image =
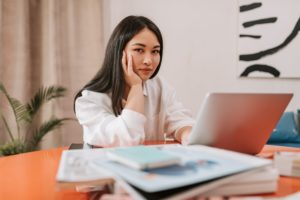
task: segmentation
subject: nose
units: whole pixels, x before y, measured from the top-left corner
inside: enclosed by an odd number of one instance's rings
[[[152,56],[150,55],[145,55],[143,62],[144,65],[149,66],[152,64]]]

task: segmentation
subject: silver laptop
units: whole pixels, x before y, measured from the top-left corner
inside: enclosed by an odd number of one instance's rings
[[[267,141],[294,94],[286,93],[267,94],[265,93],[211,93],[206,96],[198,115],[196,122],[192,129],[189,139],[188,144],[201,144],[240,152],[250,154],[256,154],[260,152]]]

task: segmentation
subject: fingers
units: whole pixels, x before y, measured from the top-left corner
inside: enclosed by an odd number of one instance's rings
[[[134,73],[133,70],[133,61],[132,56],[133,55],[129,54],[127,56],[125,51],[123,51],[122,60],[122,65],[125,73],[129,75],[133,74]]]
[[[122,58],[122,66],[124,71],[127,72],[127,64],[126,55],[125,51],[123,51]]]
[[[127,85],[131,87],[133,85],[139,84],[143,82],[142,81],[140,77],[138,75],[134,70],[133,62],[133,58],[132,54],[127,52],[123,51],[122,60],[122,64],[124,75],[125,81]]]
[[[128,73],[131,74],[133,73],[133,68],[132,59],[132,55],[130,54],[128,54],[128,59],[127,57],[128,62],[127,65],[128,63],[127,67]]]
[[[122,64],[124,71],[129,73],[130,75],[133,71],[133,61],[132,56],[133,55],[129,54],[127,56],[125,51],[123,51],[122,60]]]

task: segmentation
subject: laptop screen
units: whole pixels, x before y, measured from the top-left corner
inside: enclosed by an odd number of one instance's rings
[[[188,144],[201,144],[249,154],[255,154],[259,153],[267,141],[294,94],[286,93],[220,93],[210,93],[205,96],[204,102],[198,113],[196,122],[192,129],[189,139]]]

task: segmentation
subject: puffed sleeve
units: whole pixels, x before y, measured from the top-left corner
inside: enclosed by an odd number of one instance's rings
[[[84,90],[81,97],[77,98],[75,104],[76,115],[80,124],[83,126],[83,136],[84,142],[92,145],[96,145],[105,147],[118,146],[124,146],[135,145],[139,144],[144,141],[145,136],[144,127],[146,120],[145,116],[142,114],[129,109],[124,109],[120,115],[116,117],[113,113],[111,105],[111,100],[108,95],[104,93],[100,93]]]
[[[184,107],[182,103],[176,98],[176,93],[175,89],[168,84],[169,83],[163,81],[163,94],[165,103],[166,111],[166,131],[167,135],[169,135],[173,134],[181,128],[185,127],[186,126],[193,126],[195,122],[190,111]]]

